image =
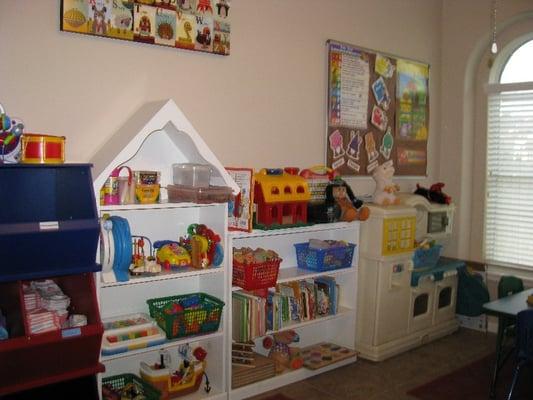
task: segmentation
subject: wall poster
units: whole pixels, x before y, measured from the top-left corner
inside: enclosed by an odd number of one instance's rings
[[[60,18],[62,31],[66,31],[170,47],[211,53],[223,55],[230,55],[230,25],[229,20],[230,0],[61,0]]]
[[[370,176],[375,167],[389,160],[393,162],[397,175],[407,175],[422,176],[426,175],[429,116],[429,65],[396,57],[330,40],[328,43],[328,90],[326,158],[327,165],[345,176]]]

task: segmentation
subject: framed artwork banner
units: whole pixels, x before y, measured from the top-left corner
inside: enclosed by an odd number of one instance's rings
[[[60,15],[60,29],[64,31],[111,38],[123,40],[223,55],[230,55],[230,24],[229,20],[231,0],[61,0]]]

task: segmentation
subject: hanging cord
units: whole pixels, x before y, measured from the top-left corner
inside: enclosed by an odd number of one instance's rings
[[[498,50],[498,46],[496,42],[496,27],[497,5],[497,0],[492,0],[491,19],[492,37],[491,52],[493,55],[497,54]]]
[[[206,380],[204,389],[206,393],[209,393],[211,389],[210,383],[208,377],[206,373],[204,371],[205,380]]]

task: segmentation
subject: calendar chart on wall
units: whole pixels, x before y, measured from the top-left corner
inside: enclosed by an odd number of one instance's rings
[[[330,40],[327,42],[328,70],[328,79],[326,161],[327,165],[345,176],[369,176],[378,165],[387,162],[392,162],[396,171],[396,175],[423,176],[427,175],[427,146],[429,131],[429,65],[419,62],[401,58],[343,43]]]

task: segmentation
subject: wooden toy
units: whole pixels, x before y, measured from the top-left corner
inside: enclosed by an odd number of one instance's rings
[[[254,363],[253,369],[248,366],[232,364],[232,389],[234,389],[274,377],[275,375],[275,362],[271,358],[263,356],[257,353],[253,353]]]
[[[297,175],[289,174],[280,169],[262,169],[260,172],[255,174],[254,201],[257,205],[256,223],[268,227],[275,225],[295,225],[307,223],[307,205],[311,197],[306,179]]]
[[[252,342],[245,342],[247,343],[239,342],[232,342],[232,364],[244,367],[251,368],[255,368],[255,354],[253,349],[256,345]]]
[[[354,356],[356,353],[355,351],[342,346],[331,343],[324,342],[301,349],[301,355],[303,358],[303,366],[309,369],[313,369],[313,370],[321,368],[341,360]]]
[[[263,347],[270,349],[269,357],[274,360],[276,367],[276,373],[281,373],[287,369],[297,369],[303,367],[303,360],[298,349],[289,347],[289,344],[299,341],[299,336],[293,329],[275,333],[271,337],[266,337],[263,341]]]

